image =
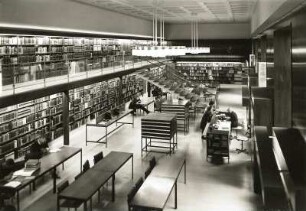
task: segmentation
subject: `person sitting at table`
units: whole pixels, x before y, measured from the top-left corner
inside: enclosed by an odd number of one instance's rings
[[[29,153],[25,155],[25,160],[32,159],[39,159],[45,154],[49,151],[49,147],[47,142],[45,138],[43,137],[41,137],[31,145],[29,149],[30,149],[30,151]]]
[[[202,135],[203,133],[203,132],[207,124],[208,123],[210,122],[213,115],[212,110],[212,106],[208,106],[204,112],[204,113],[201,120],[200,127],[202,131]]]
[[[153,97],[156,97],[163,94],[161,89],[157,87],[155,87],[152,92]]]
[[[229,108],[227,110],[227,114],[225,115],[229,116],[231,123],[231,127],[237,127],[238,125],[238,117],[236,113]]]
[[[150,113],[148,109],[146,108],[145,107],[145,106],[141,104],[141,101],[138,96],[134,96],[132,100],[129,105],[129,109],[133,109],[133,110],[132,114],[135,115],[136,113],[136,109],[140,109],[144,111],[148,114]]]
[[[24,160],[16,162],[12,159],[11,158],[4,161],[0,164],[0,179],[10,179],[12,175],[13,172],[22,169],[24,166],[25,162]]]

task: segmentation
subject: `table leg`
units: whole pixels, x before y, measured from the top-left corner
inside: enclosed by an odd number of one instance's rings
[[[17,211],[20,211],[20,203],[19,192],[17,189]]]
[[[90,200],[90,211],[92,211],[92,197]]]
[[[87,125],[86,123],[86,128],[85,132],[86,134],[85,133],[86,141],[86,147],[87,145]]]
[[[114,203],[115,199],[115,173],[112,177],[112,200]]]
[[[87,211],[87,201],[85,201],[84,204],[84,211]]]
[[[56,193],[56,176],[57,178],[56,173],[56,168],[54,168],[53,171],[53,193]]]
[[[177,180],[175,183],[175,209],[177,209]]]
[[[133,169],[133,165],[134,167],[133,160],[133,154],[132,156],[132,181],[133,179],[133,172],[134,174]]]
[[[105,140],[106,144],[106,149],[107,147],[107,136],[108,132],[107,131],[107,127],[105,127],[105,136],[106,136]]]
[[[132,126],[134,129],[134,115],[132,115]]]
[[[184,184],[186,184],[186,159],[184,162]]]
[[[82,172],[82,149],[80,152],[80,172]]]
[[[37,190],[36,189],[35,179],[33,182],[33,191]]]
[[[60,200],[58,196],[57,197],[57,211],[61,210],[60,209],[60,205],[59,204]]]

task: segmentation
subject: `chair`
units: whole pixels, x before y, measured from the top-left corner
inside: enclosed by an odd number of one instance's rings
[[[103,152],[102,151],[100,152],[95,155],[94,156],[94,164],[95,164],[99,161],[103,159],[104,155],[103,157]]]
[[[88,160],[86,160],[86,161],[83,165],[83,172],[85,172],[90,169],[90,165]]]
[[[75,180],[79,179],[80,177],[83,173],[84,172],[80,172],[79,174],[75,176]]]
[[[231,138],[241,142],[241,146],[240,150],[239,148],[236,148],[236,150],[238,154],[244,152],[244,153],[248,153],[246,149],[244,147],[244,142],[248,141],[248,138],[247,137],[239,136],[238,135],[238,131],[243,131],[244,128],[242,126],[238,125],[237,127],[232,127],[232,132],[235,132],[235,136],[231,136],[233,137]]]
[[[145,172],[145,179],[148,177],[152,170],[153,169],[149,166]]]
[[[132,200],[136,194],[138,190],[137,191],[136,187],[133,187],[129,192],[127,196],[128,210],[131,211],[132,210],[132,206],[131,208],[130,204]]]
[[[15,188],[4,186],[0,186],[0,199],[4,201],[5,200],[12,200],[14,197],[16,192]]]
[[[82,203],[82,201],[80,201],[69,199],[64,199],[66,200],[61,200],[62,202],[59,206],[61,207],[68,208],[69,211],[69,208],[74,208],[76,211],[77,209]],[[58,193],[60,193],[66,188],[69,186],[69,182],[67,181],[63,182],[57,189]]]
[[[141,186],[142,185],[144,181],[142,177],[141,176],[135,184],[136,190],[138,191]]]
[[[151,169],[153,169],[156,165],[156,159],[154,155],[153,157],[150,161],[149,160]]]

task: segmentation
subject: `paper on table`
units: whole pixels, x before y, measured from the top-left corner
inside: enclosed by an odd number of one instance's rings
[[[28,177],[32,175],[36,170],[37,172],[37,169],[29,170],[24,171],[26,170],[24,169],[20,169],[22,170],[19,170],[13,173],[14,176],[23,176]]]
[[[11,181],[7,183],[4,185],[4,186],[16,188],[17,187],[22,184],[20,183],[22,182],[15,181]]]
[[[57,148],[53,149],[50,149],[49,152],[52,153],[61,151],[61,149]]]

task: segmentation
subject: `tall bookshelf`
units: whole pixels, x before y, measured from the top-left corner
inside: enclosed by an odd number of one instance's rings
[[[193,82],[204,83],[215,82],[227,84],[242,84],[243,68],[243,63],[221,62],[184,62],[180,63],[176,63],[176,68],[179,72],[181,74],[188,80]]]
[[[47,141],[53,140],[63,135],[63,93],[58,93],[53,95],[0,109],[0,158],[13,153],[15,157],[22,156],[30,145],[36,140],[41,137],[46,137]],[[93,84],[75,89],[69,90],[69,125],[70,131],[83,125],[108,111],[127,103],[134,95],[143,91],[143,80],[136,77],[136,75],[126,75],[122,79],[118,78]]]
[[[145,41],[131,40],[128,42],[122,42],[118,39],[87,38],[65,37],[37,36],[7,35],[0,35],[0,72],[2,72],[2,86],[17,84],[48,78],[70,74],[72,75],[81,72],[89,71],[109,67],[123,65],[123,58],[127,60],[131,59],[132,49],[135,46],[140,45]]]
[[[50,111],[49,107],[50,103],[49,97],[45,97],[39,99],[0,109],[0,157],[4,154],[14,153],[15,157],[22,155],[25,149],[32,143],[36,140],[43,135],[49,140],[50,138]]]

